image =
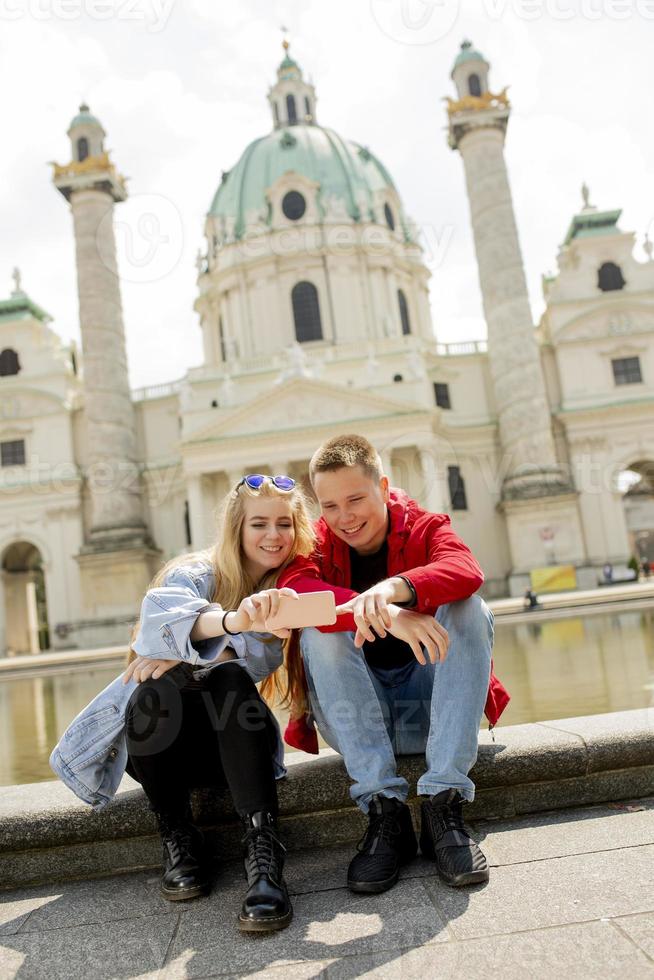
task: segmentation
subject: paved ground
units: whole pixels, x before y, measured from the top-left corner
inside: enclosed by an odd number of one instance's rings
[[[181,905],[167,904],[158,894],[158,876],[150,872],[0,893],[0,978],[94,979],[105,978],[174,978],[227,976],[284,980],[318,977],[462,978],[466,980],[575,978],[654,977],[654,799],[547,813],[509,821],[482,821],[473,828],[492,865],[490,884],[466,890],[452,890],[437,880],[429,863],[418,859],[407,868],[396,888],[380,896],[354,896],[344,886],[344,873],[351,847],[294,854],[289,858],[287,879],[294,897],[295,919],[288,929],[273,936],[253,937],[239,935],[235,921],[243,890],[240,866],[233,862],[223,866],[210,897]]]

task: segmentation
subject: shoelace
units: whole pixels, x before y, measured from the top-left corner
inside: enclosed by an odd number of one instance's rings
[[[192,833],[186,829],[177,829],[169,832],[165,835],[165,843],[168,849],[172,863],[176,864],[184,858],[189,857],[193,858],[192,852],[193,838]]]
[[[372,817],[365,833],[357,845],[357,851],[362,852],[370,848],[369,854],[374,854],[381,840],[393,847],[393,840],[401,835],[401,831],[395,814],[385,814],[381,812]]]
[[[281,869],[280,864],[281,855],[276,851],[276,847],[286,854],[286,848],[276,835],[270,826],[250,828],[240,842],[248,848],[247,863],[247,871],[248,879],[264,874],[271,878],[278,885],[279,883]]]
[[[463,820],[462,809],[462,805],[459,801],[437,807],[430,806],[428,809],[429,818],[432,825],[433,835],[435,840],[439,839],[448,831],[453,831],[457,834],[462,834],[464,838],[460,841],[463,845],[468,843],[468,834]]]

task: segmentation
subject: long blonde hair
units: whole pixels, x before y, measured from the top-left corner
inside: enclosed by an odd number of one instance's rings
[[[299,555],[308,556],[314,550],[315,536],[304,491],[298,484],[290,491],[279,490],[270,480],[265,480],[259,489],[254,490],[244,483],[229,492],[224,499],[219,510],[217,540],[211,548],[181,555],[165,563],[157,572],[149,585],[149,589],[161,588],[172,571],[178,568],[203,565],[212,570],[215,584],[211,602],[219,603],[224,610],[236,609],[244,597],[263,589],[274,588],[282,571]],[[261,580],[255,581],[246,571],[241,542],[241,534],[247,499],[278,498],[290,503],[294,530],[294,540],[289,554],[283,564],[267,573]],[[261,687],[262,695],[269,700],[277,698],[284,704],[292,702],[299,707],[304,703],[305,680],[301,662],[297,656],[286,656],[297,645],[292,636],[285,644],[286,678],[285,684],[275,674],[265,679]],[[140,628],[139,622],[132,631],[128,663],[137,656],[132,646]]]

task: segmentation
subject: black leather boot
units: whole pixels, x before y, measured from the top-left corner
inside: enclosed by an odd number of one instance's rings
[[[245,845],[244,861],[248,888],[239,917],[240,931],[257,932],[278,930],[287,927],[292,918],[292,908],[285,883],[282,877],[285,849],[278,837],[276,823],[270,813],[259,811],[245,817],[246,833],[241,842]]]
[[[204,848],[203,834],[190,822],[190,811],[188,817],[172,817],[157,813],[163,848],[163,871],[161,883],[161,893],[168,901],[177,901],[191,899],[208,893],[210,886],[210,876],[205,864],[203,852]]]

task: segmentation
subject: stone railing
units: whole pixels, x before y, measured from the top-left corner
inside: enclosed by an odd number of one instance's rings
[[[420,338],[410,336],[381,338],[369,343],[371,353],[375,356],[415,352],[420,353],[432,353],[442,357],[465,356],[487,353],[487,342],[483,340],[443,343],[432,341],[425,342]],[[227,375],[241,375],[260,372],[278,372],[289,367],[292,361],[287,352],[280,351],[275,353],[244,357],[233,357],[223,365],[210,369],[201,366],[190,369],[187,375],[189,382],[221,381]],[[300,348],[304,364],[309,372],[313,370],[319,371],[322,366],[337,363],[364,356],[368,348],[368,341],[359,341],[334,345],[324,342],[308,343]],[[135,389],[132,393],[133,402],[166,397],[179,392],[182,385],[182,380]]]

